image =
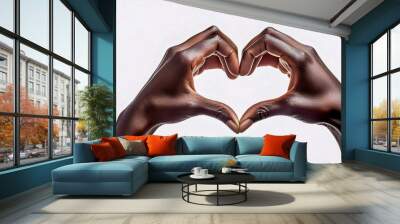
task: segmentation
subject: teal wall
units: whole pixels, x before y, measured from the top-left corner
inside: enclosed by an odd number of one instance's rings
[[[352,31],[348,40],[343,40],[343,55],[342,60],[344,68],[343,81],[343,112],[342,116],[343,126],[343,160],[354,159],[386,168],[397,170],[400,166],[400,161],[398,156],[392,155],[385,155],[388,154],[369,150],[370,133],[369,114],[369,48],[369,43],[394,24],[400,21],[400,0],[386,0],[376,8],[361,19],[351,27]]]
[[[109,87],[113,93],[114,99],[114,103],[115,101],[114,76],[114,43],[114,33],[110,32],[111,33],[92,33],[92,83],[96,83],[105,85]],[[109,128],[110,135],[114,134],[114,127],[113,126]],[[115,122],[115,108],[114,110],[114,114],[112,118],[114,124]]]
[[[56,168],[62,166],[72,163],[72,157],[49,161],[43,163],[35,164],[14,169],[10,170],[2,171],[0,174],[0,199],[25,191],[38,186],[42,185],[51,181],[51,171]]]
[[[92,44],[91,59],[92,83],[102,83],[108,86],[114,93],[115,49],[115,0],[89,0],[85,1],[79,0],[66,0],[79,15],[92,32],[91,43]],[[72,163],[72,157],[49,161],[17,168],[0,172],[0,199],[16,194],[47,183],[51,181],[51,171],[56,168],[62,166]],[[114,129],[110,127],[110,133]],[[115,114],[113,118],[115,122]]]
[[[115,51],[116,39],[116,4],[115,0],[112,1],[108,0],[97,0],[97,7],[103,16],[104,20],[107,25],[107,32],[104,32],[104,30],[94,30],[91,37],[92,49],[91,53],[92,57],[91,72],[92,70],[92,84],[103,84],[109,87],[113,94],[114,98],[114,102],[113,115],[110,119],[112,119],[114,124],[116,123],[116,108],[115,104],[116,100],[115,89],[115,69],[116,55]],[[115,131],[114,125],[109,128],[110,135],[114,135]]]

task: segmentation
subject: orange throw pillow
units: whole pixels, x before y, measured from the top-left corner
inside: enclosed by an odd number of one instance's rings
[[[104,143],[94,144],[91,145],[91,149],[97,161],[103,162],[104,161],[108,161],[116,159],[117,157],[113,148],[111,144],[107,142],[102,142]]]
[[[125,139],[131,141],[139,140],[142,141],[146,141],[146,140],[148,136],[144,135],[140,136],[121,136]]]
[[[264,136],[264,142],[263,147],[261,150],[260,155],[265,156],[278,156],[283,157],[289,159],[290,157],[290,149],[294,141],[295,141],[296,135],[290,135],[280,136],[268,135],[268,134]]]
[[[116,155],[118,158],[125,157],[126,155],[126,151],[123,147],[123,146],[119,141],[117,137],[103,137],[101,140],[101,142],[107,142],[111,145],[114,150]]]
[[[163,136],[149,135],[146,140],[148,149],[148,156],[155,157],[153,156],[171,155],[175,155],[176,153],[176,146],[177,134],[169,136]]]

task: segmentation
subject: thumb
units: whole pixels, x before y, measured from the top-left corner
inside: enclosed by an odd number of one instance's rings
[[[256,122],[273,116],[280,115],[288,115],[290,112],[290,108],[288,105],[287,101],[287,97],[284,96],[270,100],[263,101],[255,104],[248,108],[240,120],[239,131],[239,132],[243,132]]]
[[[236,133],[240,132],[239,131],[239,120],[234,110],[227,105],[221,102],[209,99],[197,94],[193,97],[195,97],[195,101],[194,112],[193,110],[194,115],[206,115],[217,119],[221,121],[226,125],[233,131]]]

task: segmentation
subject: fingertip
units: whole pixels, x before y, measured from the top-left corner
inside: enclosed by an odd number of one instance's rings
[[[233,80],[237,78],[238,76],[238,74],[229,73],[228,76],[229,79]]]
[[[236,133],[239,133],[239,127],[237,123],[231,120],[230,120],[226,122],[226,124],[230,129]]]
[[[247,130],[254,122],[251,119],[247,119],[242,122],[240,122],[239,128],[239,132],[241,133]]]
[[[245,70],[244,66],[241,65],[239,69],[239,71],[238,75],[243,76],[247,76],[249,72],[250,69],[249,69],[246,68]]]

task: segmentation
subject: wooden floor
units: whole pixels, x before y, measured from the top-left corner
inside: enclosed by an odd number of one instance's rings
[[[159,224],[198,224],[218,224],[222,223],[235,224],[243,223],[248,224],[259,223],[302,223],[306,224],[321,223],[359,223],[400,224],[400,174],[390,172],[356,163],[346,163],[331,165],[314,165],[310,166],[308,182],[319,184],[347,201],[361,201],[367,204],[361,213],[353,214],[150,214],[37,214],[33,212],[39,207],[54,200],[48,185],[30,191],[0,202],[0,223],[25,223],[29,224],[72,223],[76,224],[80,223],[89,224],[95,223],[114,224]]]

